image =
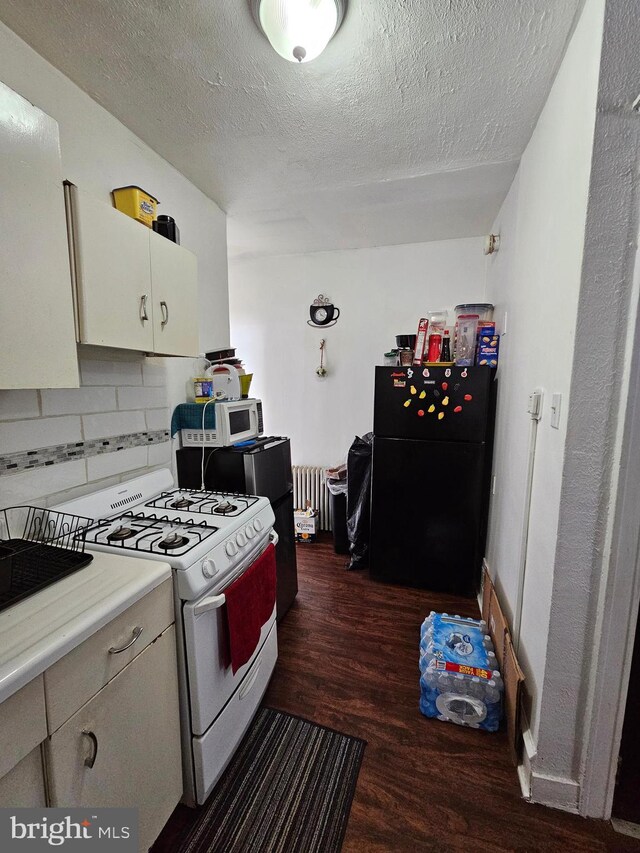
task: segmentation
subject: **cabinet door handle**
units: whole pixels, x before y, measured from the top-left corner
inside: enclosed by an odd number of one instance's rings
[[[166,301],[160,301],[160,305],[163,317],[161,323],[161,327],[164,328],[167,324],[169,320],[169,314],[168,307]]]
[[[143,294],[141,298],[140,307],[140,321],[146,321],[149,319],[147,311],[147,294]]]
[[[82,734],[89,738],[92,743],[92,754],[84,759],[84,765],[91,770],[94,766],[97,757],[98,751],[98,741],[95,733],[89,730],[82,730]]]
[[[131,640],[123,646],[118,648],[114,647],[109,648],[109,654],[119,654],[125,651],[131,647],[139,638],[143,632],[143,628],[138,626],[134,628]]]

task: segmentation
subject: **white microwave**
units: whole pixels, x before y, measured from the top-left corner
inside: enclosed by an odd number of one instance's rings
[[[260,400],[252,398],[231,401],[221,400],[209,405],[215,406],[215,427],[181,429],[182,446],[210,446],[221,447],[256,438],[263,433],[263,425],[262,404]]]

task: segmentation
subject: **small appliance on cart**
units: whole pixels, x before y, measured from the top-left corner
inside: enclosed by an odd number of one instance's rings
[[[203,465],[202,448],[184,447],[176,452],[179,485],[184,488],[194,488],[200,486],[203,470],[205,487],[211,489],[222,489],[261,495],[269,499],[275,517],[274,529],[278,536],[276,549],[277,593],[277,620],[282,619],[295,599],[298,589],[296,553],[295,545],[293,487],[291,464],[290,439],[282,436],[259,437],[241,444],[222,448],[205,447]]]

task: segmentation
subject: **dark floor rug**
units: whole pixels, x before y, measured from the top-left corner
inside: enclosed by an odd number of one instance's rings
[[[188,835],[175,853],[326,853],[340,852],[366,742],[323,727],[304,719],[268,708],[261,708],[233,759]]]

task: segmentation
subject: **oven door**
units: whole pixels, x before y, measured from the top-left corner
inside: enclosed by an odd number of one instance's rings
[[[203,804],[235,752],[259,707],[262,698],[266,690],[277,660],[277,646],[276,625],[274,624],[254,661],[244,679],[214,723],[203,736],[192,738],[192,748],[196,799],[198,804]]]
[[[277,535],[271,530],[256,546],[234,573],[227,578],[222,587],[212,587],[202,598],[183,604],[183,619],[192,731],[193,735],[202,735],[214,721],[235,692],[258,655],[275,621],[276,607],[262,628],[259,641],[251,658],[234,674],[229,663],[224,591],[239,575],[249,567],[271,542],[277,542]]]

